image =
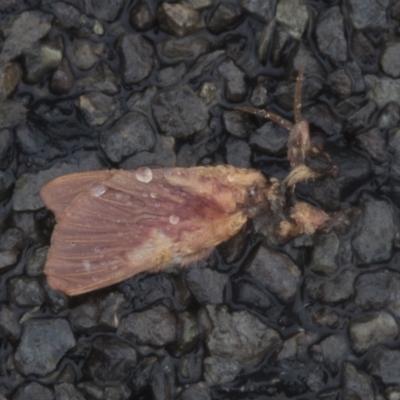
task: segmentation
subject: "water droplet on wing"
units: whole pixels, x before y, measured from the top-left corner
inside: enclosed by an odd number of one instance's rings
[[[149,183],[152,180],[153,176],[151,169],[147,167],[142,167],[138,169],[137,168],[135,175],[136,173],[136,178],[141,182],[145,183]]]
[[[179,216],[173,215],[172,214],[169,218],[169,222],[173,225],[174,225],[178,224],[180,219]]]
[[[227,179],[230,183],[234,182],[235,180],[235,179],[234,175],[230,174],[228,174]]]
[[[100,197],[102,195],[107,191],[107,187],[104,185],[97,185],[93,187],[92,186],[91,191],[92,195],[96,197]]]

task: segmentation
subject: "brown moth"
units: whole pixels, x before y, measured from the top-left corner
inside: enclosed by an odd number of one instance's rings
[[[176,264],[183,266],[208,256],[214,247],[230,238],[240,230],[249,218],[261,218],[272,221],[276,237],[283,241],[303,232],[310,234],[327,226],[330,218],[326,213],[304,202],[294,202],[291,208],[285,204],[285,188],[293,188],[297,182],[310,178],[314,178],[333,170],[329,156],[311,142],[307,122],[301,120],[300,111],[301,84],[304,66],[300,71],[297,79],[295,97],[295,125],[270,112],[240,107],[236,109],[268,118],[289,129],[288,154],[292,169],[287,178],[281,182],[274,178],[265,177],[257,170],[236,168],[228,165],[204,167],[158,169],[152,170],[146,167],[131,171],[119,170],[97,171],[71,174],[56,178],[41,188],[41,196],[46,206],[55,213],[57,223],[54,230],[45,270],[50,287],[72,296],[99,289],[119,282],[143,271],[155,272]],[[324,168],[313,168],[309,161],[317,158]]]

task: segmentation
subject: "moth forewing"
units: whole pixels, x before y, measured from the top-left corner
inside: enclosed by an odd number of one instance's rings
[[[261,174],[253,170],[238,169],[230,166],[178,168],[147,171],[148,175],[146,179],[136,171],[113,170],[98,174],[91,173],[75,174],[58,178],[46,185],[42,190],[45,203],[56,212],[57,224],[54,231],[45,270],[50,286],[69,295],[77,295],[111,285],[143,271],[157,271],[179,261],[186,264],[209,254],[212,249],[238,232],[254,209],[264,210],[267,205],[267,194],[270,184]],[[69,203],[61,209],[53,200],[61,198],[64,204],[68,198]],[[68,189],[66,197],[60,196],[64,183]],[[78,185],[72,185],[75,179]]]

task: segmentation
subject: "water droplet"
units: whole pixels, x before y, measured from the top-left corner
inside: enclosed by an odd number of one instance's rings
[[[117,234],[118,236],[122,236],[122,231],[118,231]]]
[[[137,169],[135,174],[138,181],[145,183],[149,183],[152,180],[153,176],[151,169],[147,167],[142,167],[138,169]]]
[[[98,281],[99,278],[95,275],[94,276],[93,274],[92,279],[94,282]]]
[[[96,197],[100,197],[102,195],[107,191],[107,187],[104,185],[95,185],[91,190],[92,195]]]
[[[101,249],[99,247],[95,247],[94,250],[95,253],[100,253]]]
[[[118,269],[118,265],[112,265],[110,268],[110,270],[115,271]]]
[[[101,261],[101,265],[104,266],[105,265],[105,261]]]
[[[228,174],[227,179],[230,183],[231,181],[231,183],[235,181],[235,179],[234,175],[230,174]]]
[[[180,220],[179,216],[173,215],[172,214],[169,218],[169,222],[174,225],[178,224]]]
[[[53,267],[51,267],[50,270],[51,272],[55,272],[55,268]]]
[[[119,192],[115,195],[116,200],[122,200],[123,196],[123,194]]]
[[[74,242],[70,242],[70,246],[73,247],[77,246],[76,245],[76,243]]]
[[[83,259],[82,264],[86,271],[90,271],[91,267],[90,261],[88,260],[84,260]]]
[[[144,197],[148,197],[148,193],[147,192],[143,192],[142,196]]]
[[[156,193],[151,192],[153,193],[150,194],[151,198],[153,198],[153,199],[157,197]]]
[[[155,202],[155,204],[154,204],[156,208],[160,207],[160,203],[159,202]]]
[[[119,223],[122,221],[119,219],[117,219],[116,222]]]

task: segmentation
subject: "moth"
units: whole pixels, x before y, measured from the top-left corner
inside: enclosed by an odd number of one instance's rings
[[[295,97],[295,125],[270,112],[240,107],[236,109],[268,118],[290,130],[288,142],[288,158],[291,164],[291,172],[283,182],[252,169],[242,169],[227,165],[208,167],[152,169],[144,167],[132,171],[124,170],[105,170],[70,174],[54,179],[42,187],[40,194],[46,206],[55,213],[56,223],[45,267],[48,283],[54,289],[72,296],[78,295],[112,285],[144,271],[156,272],[176,264],[184,266],[197,260],[206,258],[215,247],[239,232],[248,219],[260,218],[268,222],[277,238],[283,241],[303,232],[310,234],[327,226],[330,218],[325,212],[304,202],[287,203],[285,193],[300,181],[321,176],[334,169],[329,157],[322,149],[312,143],[307,122],[301,120],[300,110],[301,84],[304,72],[302,67],[297,78]]]

